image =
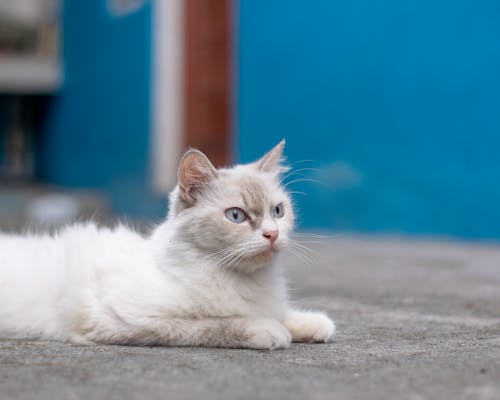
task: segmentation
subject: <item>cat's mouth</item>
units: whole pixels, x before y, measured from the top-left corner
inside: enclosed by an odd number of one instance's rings
[[[259,255],[262,259],[266,260],[270,260],[271,259],[275,256],[278,251],[277,247],[271,246],[262,251]]]

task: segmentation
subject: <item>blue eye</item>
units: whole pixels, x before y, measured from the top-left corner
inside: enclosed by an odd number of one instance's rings
[[[247,219],[247,216],[245,212],[241,209],[237,207],[233,207],[226,210],[225,215],[227,219],[233,223],[238,224],[242,223],[243,222]]]
[[[284,215],[284,207],[283,203],[280,203],[278,204],[272,208],[272,216],[275,218],[282,218]]]

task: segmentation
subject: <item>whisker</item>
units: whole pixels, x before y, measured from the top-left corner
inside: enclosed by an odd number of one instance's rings
[[[244,259],[251,256],[253,252],[261,247],[261,245],[257,243],[246,243],[233,245],[223,249],[210,255],[209,259],[214,261],[226,271],[230,271],[234,270],[239,262]]]
[[[327,187],[327,185],[320,181],[314,179],[308,178],[298,178],[284,184],[284,187],[288,187],[290,185],[301,182],[306,182],[315,183],[322,186]]]
[[[311,239],[326,240],[330,239],[335,236],[329,235],[324,235],[312,233],[302,232],[296,232],[298,233],[293,233],[290,235],[292,238],[296,238],[300,240],[305,239]]]
[[[304,254],[299,250],[296,248],[292,246],[290,247],[289,248],[290,252],[295,256],[299,258],[303,261],[304,261],[308,264],[312,264],[313,263],[311,258]]]
[[[295,194],[307,195],[309,194],[304,192],[298,191],[287,191],[287,193],[292,195]]]
[[[300,173],[306,171],[308,171],[317,172],[322,170],[320,168],[316,168],[308,167],[306,168],[302,168],[295,170],[293,170],[287,174],[282,178],[282,181],[294,175],[299,175],[303,176],[305,175]]]
[[[293,167],[294,166],[298,164],[308,163],[312,162],[316,162],[316,160],[306,159],[302,160],[299,160],[289,164],[289,165]]]
[[[296,243],[292,243],[291,245],[298,250],[299,250],[303,253],[312,256],[317,256],[319,253],[317,251],[313,250],[306,246]]]

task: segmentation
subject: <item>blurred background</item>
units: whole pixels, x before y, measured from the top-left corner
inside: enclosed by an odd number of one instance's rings
[[[290,0],[0,0],[0,226],[11,230],[21,225],[56,224],[82,216],[123,217],[144,221],[157,221],[166,214],[166,193],[175,185],[177,161],[189,145],[205,151],[217,165],[255,160],[282,138],[287,138],[286,155],[295,172],[285,179],[299,209],[299,229],[344,232],[443,236],[479,240],[500,240],[500,3],[496,0],[469,1],[463,0],[314,0],[309,2]]]

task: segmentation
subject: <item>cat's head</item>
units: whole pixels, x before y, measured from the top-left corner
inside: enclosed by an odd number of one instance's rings
[[[223,267],[244,272],[252,272],[268,264],[274,257],[276,253],[285,247],[288,241],[288,236],[294,225],[294,214],[290,198],[280,183],[281,173],[287,170],[281,164],[284,140],[255,162],[230,168],[216,169],[205,155],[197,150],[188,150],[180,162],[178,174],[178,185],[171,195],[170,200],[171,207],[169,218],[175,220],[181,240],[187,241]]]

